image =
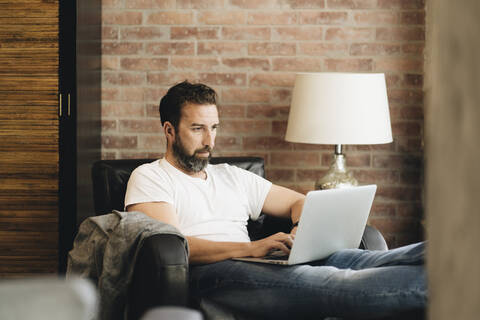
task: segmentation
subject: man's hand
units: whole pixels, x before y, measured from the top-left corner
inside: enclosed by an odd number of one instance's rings
[[[292,234],[288,234],[280,232],[260,240],[254,241],[250,243],[250,257],[263,257],[273,250],[280,250],[288,254],[290,253],[290,249],[293,244],[293,240],[294,236]]]

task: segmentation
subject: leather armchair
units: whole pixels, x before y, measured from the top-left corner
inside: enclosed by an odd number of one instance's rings
[[[145,311],[154,307],[166,305],[175,306],[186,306],[190,305],[188,290],[188,259],[185,255],[180,238],[172,235],[156,235],[146,239],[137,259],[127,301],[128,319],[139,319]],[[153,159],[136,159],[134,160],[102,160],[95,163],[92,168],[95,214],[99,215],[109,213],[114,209],[124,211],[124,199],[127,183],[131,173],[135,168],[142,164],[154,161]],[[281,231],[289,233],[292,223],[286,219],[275,218],[267,215],[262,215],[257,221],[249,221],[248,226],[249,235],[253,241]],[[232,164],[264,177],[264,159],[257,157],[215,157],[211,159],[211,164],[224,163]],[[387,250],[386,242],[380,232],[372,227],[367,225],[359,248],[374,250]]]

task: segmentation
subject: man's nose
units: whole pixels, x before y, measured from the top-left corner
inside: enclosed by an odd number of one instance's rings
[[[203,146],[208,146],[211,148],[213,148],[215,143],[215,133],[210,130],[207,130],[204,136]]]

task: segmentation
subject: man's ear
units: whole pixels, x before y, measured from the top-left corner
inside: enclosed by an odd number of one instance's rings
[[[167,141],[169,139],[174,139],[175,137],[175,129],[173,125],[168,121],[166,121],[163,126],[163,128],[165,135],[167,137]]]

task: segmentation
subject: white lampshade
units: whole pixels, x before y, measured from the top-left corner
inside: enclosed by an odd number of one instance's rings
[[[392,136],[385,79],[384,74],[329,73],[298,73],[296,77],[289,116],[285,140],[292,142],[319,144],[378,144],[392,142]]]

